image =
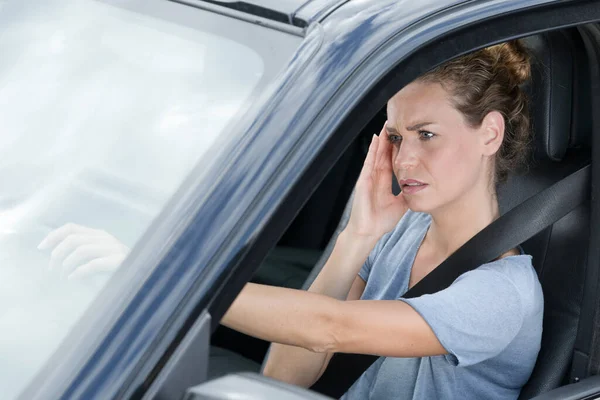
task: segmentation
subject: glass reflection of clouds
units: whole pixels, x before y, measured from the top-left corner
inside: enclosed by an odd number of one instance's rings
[[[69,222],[106,230],[130,246],[134,244],[199,159],[210,155],[207,151],[233,116],[239,111],[263,75],[263,60],[252,50],[231,40],[90,0],[0,1],[0,130],[0,336],[0,384],[5,399],[14,396],[48,357],[102,286],[87,282],[69,282],[47,272],[48,255],[37,250],[36,246],[49,231]]]

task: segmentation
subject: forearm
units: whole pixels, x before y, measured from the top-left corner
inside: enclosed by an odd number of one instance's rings
[[[378,238],[372,237],[356,236],[349,234],[344,231],[338,237],[334,248],[331,255],[313,283],[307,291],[322,294],[340,300],[345,300],[357,275],[365,261],[377,242]]]
[[[309,289],[310,292],[323,294],[336,299],[342,300],[347,298],[353,281],[356,277],[360,268],[364,263],[375,243],[375,239],[352,237],[343,232],[338,238],[333,251],[326,264]],[[327,353],[317,353],[298,347],[273,343],[263,371],[264,375],[290,383],[305,387],[309,387],[316,382],[324,371],[332,355]],[[356,299],[360,297],[361,289],[359,294],[353,295]]]
[[[319,317],[313,313],[321,306],[317,305],[310,309],[309,298],[315,300],[314,296],[302,297],[308,293],[249,284],[240,294],[222,321],[223,324],[239,331],[274,342],[265,365],[264,374],[277,379],[302,386],[309,386],[316,381],[326,366],[331,355],[314,351],[315,341],[326,339],[318,335],[327,335],[322,332],[309,332],[308,328],[323,325],[316,321]],[[337,239],[332,254],[308,291],[313,294],[324,295],[337,300],[345,300],[360,269],[378,238],[355,236],[342,232]],[[305,315],[297,309],[300,305],[307,306]]]
[[[298,347],[273,343],[271,346],[269,356],[263,370],[264,375],[284,382],[307,388],[311,387],[320,377],[325,370],[333,353],[317,353]]]

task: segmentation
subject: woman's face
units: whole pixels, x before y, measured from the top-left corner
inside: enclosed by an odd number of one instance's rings
[[[405,87],[388,101],[387,108],[388,120],[386,126],[388,138],[393,145],[392,159],[394,171],[399,182],[409,207],[414,211],[430,212],[441,209],[466,199],[472,194],[480,190],[489,188],[489,150],[485,146],[484,134],[480,132],[482,128],[471,128],[466,122],[462,114],[452,106],[448,93],[440,84],[415,81]]]

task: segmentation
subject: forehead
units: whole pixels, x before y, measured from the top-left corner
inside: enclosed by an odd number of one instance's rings
[[[456,110],[452,105],[447,91],[438,83],[432,83],[416,81],[409,84],[393,96],[387,103],[387,110],[388,122],[394,125],[410,125],[425,120],[436,120],[448,113],[455,114]]]

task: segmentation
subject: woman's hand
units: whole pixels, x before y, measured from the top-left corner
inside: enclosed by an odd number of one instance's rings
[[[90,228],[75,224],[69,223],[49,233],[46,237],[37,247],[41,250],[52,250],[50,260],[49,270],[58,272],[64,277],[71,279],[80,278],[103,272],[111,272],[118,268],[127,255],[130,249],[113,236],[104,231]]]
[[[370,237],[377,240],[386,233],[392,230],[407,210],[408,207],[402,194],[395,196],[392,192],[392,176],[393,172],[392,163],[392,145],[387,139],[385,124],[379,136],[374,135],[360,175],[356,185],[351,214],[346,231],[354,235]]]

